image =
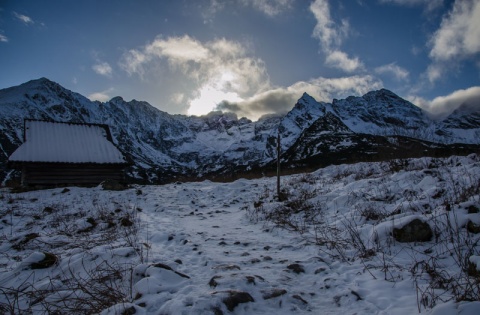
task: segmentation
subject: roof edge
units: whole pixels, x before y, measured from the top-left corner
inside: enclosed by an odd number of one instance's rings
[[[106,136],[107,140],[113,143],[113,139],[111,134],[110,127],[108,124],[91,123],[87,123],[67,122],[62,122],[53,120],[43,119],[24,118],[24,132],[25,130],[27,120],[28,121],[37,122],[41,122],[54,123],[61,124],[78,125],[100,127],[104,129],[106,133]],[[25,137],[25,131],[24,133],[24,142],[26,141]]]

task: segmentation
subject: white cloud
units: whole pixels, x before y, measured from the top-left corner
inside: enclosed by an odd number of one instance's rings
[[[92,93],[93,94],[88,95],[88,98],[93,101],[107,102],[108,101],[112,98],[110,94],[115,90],[112,88],[110,88],[104,91]]]
[[[220,11],[224,9],[226,2],[223,0],[210,0],[210,4],[205,7],[201,9],[201,15],[203,16],[204,22],[205,23],[211,22],[213,17]]]
[[[417,56],[422,52],[422,48],[421,48],[417,46],[412,46],[411,51],[412,55]]]
[[[403,6],[412,6],[421,5],[426,7],[428,11],[430,11],[439,7],[443,5],[443,0],[380,0],[381,3],[390,3]]]
[[[268,16],[275,16],[291,8],[293,0],[241,0],[241,2],[247,5],[251,5],[255,9],[262,12]]]
[[[433,83],[433,82],[437,81],[443,76],[445,71],[443,66],[442,65],[437,63],[433,63],[427,67],[426,74],[425,74],[429,82]]]
[[[189,76],[195,76],[195,68],[203,63],[208,63],[215,56],[211,56],[211,51],[200,42],[190,36],[186,35],[181,37],[170,37],[166,39],[158,37],[150,43],[139,49],[131,49],[123,55],[119,66],[130,75],[136,74],[142,77],[147,72],[152,69],[152,63],[156,61],[166,60],[174,70],[179,70]]]
[[[311,3],[310,8],[315,17],[317,22],[313,32],[313,37],[319,39],[323,47],[323,49],[330,50],[334,47],[340,45],[343,39],[345,32],[339,29],[336,24],[331,18],[329,4],[327,0],[317,0]]]
[[[409,74],[409,72],[405,69],[399,66],[394,63],[390,63],[390,64],[385,65],[375,68],[375,72],[378,74],[389,74],[393,75],[394,78],[398,80],[408,80]]]
[[[436,31],[431,40],[432,48],[430,52],[430,57],[437,61],[448,61],[457,58],[465,58],[480,53],[480,2],[469,0],[457,0],[454,4],[452,10],[443,19],[439,29]]]
[[[349,73],[359,70],[363,70],[365,65],[356,57],[352,58],[348,56],[348,54],[340,50],[340,47],[343,41],[348,35],[350,28],[349,24],[347,20],[342,20],[340,24],[336,23],[331,17],[329,4],[328,0],[316,0],[310,4],[310,10],[314,15],[316,19],[316,24],[312,36],[320,41],[321,50],[326,54],[326,65],[337,68]]]
[[[432,61],[426,72],[426,76],[431,83],[433,83],[441,78],[444,73],[457,66],[459,62],[470,58],[474,58],[480,54],[480,2],[471,0],[456,0],[450,12],[444,16],[438,30],[432,36],[429,42],[430,50],[429,55]]]
[[[100,62],[92,66],[92,68],[97,74],[108,77],[111,77],[113,71],[111,66],[106,62]]]
[[[0,42],[8,42],[9,41],[7,37],[5,35],[1,34],[0,35]]]
[[[345,53],[341,51],[336,50],[328,53],[326,59],[326,64],[330,66],[344,70],[346,72],[350,73],[364,68],[363,64],[357,57],[351,58]]]
[[[123,54],[122,58],[119,63],[121,68],[126,71],[130,75],[138,74],[142,79],[145,73],[144,65],[150,61],[151,57],[147,56],[144,52],[138,50],[132,49]]]
[[[204,19],[204,23],[209,23],[213,21],[213,17],[220,12],[226,8],[234,10],[236,6],[241,5],[239,6],[249,7],[264,14],[269,17],[275,17],[286,11],[290,10],[295,0],[229,0],[231,1],[224,0],[210,0],[209,4],[201,9],[201,14]]]
[[[422,108],[436,116],[443,117],[449,114],[462,105],[471,108],[476,108],[476,110],[480,110],[480,86],[477,86],[466,89],[462,89],[455,91],[449,95],[437,97],[430,101],[416,96],[412,96],[408,97],[411,102]]]
[[[166,39],[158,38],[144,48],[147,55],[152,55],[165,58],[174,63],[182,63],[191,61],[196,62],[200,62],[208,58],[209,51],[198,41],[187,35],[180,37],[171,37]]]
[[[21,21],[22,22],[27,25],[30,24],[34,24],[34,21],[28,16],[20,14],[16,12],[13,12],[14,17]]]
[[[175,93],[171,95],[170,100],[174,103],[178,105],[182,104],[184,102],[185,98],[185,94],[181,93]]]

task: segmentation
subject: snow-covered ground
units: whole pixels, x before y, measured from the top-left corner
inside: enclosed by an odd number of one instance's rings
[[[480,314],[480,234],[473,233],[480,225],[480,157],[472,155],[445,159],[427,158],[387,162],[332,166],[310,173],[282,177],[283,202],[277,201],[275,177],[222,183],[207,182],[179,183],[160,186],[136,186],[123,191],[73,187],[15,193],[7,189],[0,190],[0,313],[69,314],[79,313],[128,314],[316,314]],[[415,219],[428,223],[432,231],[431,241],[398,242],[391,233]]]

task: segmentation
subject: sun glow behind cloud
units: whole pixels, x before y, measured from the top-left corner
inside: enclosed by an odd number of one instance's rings
[[[244,43],[237,41],[232,41],[221,38],[212,41],[202,42],[189,36],[163,38],[159,35],[154,41],[143,47],[129,51],[123,56],[121,67],[131,75],[136,74],[143,78],[155,71],[155,67],[150,67],[156,63],[160,63],[165,60],[169,66],[168,71],[183,78],[185,82],[195,86],[190,93],[181,93],[188,105],[187,113],[191,115],[203,115],[217,109],[218,105],[223,102],[241,102],[246,98],[268,88],[270,84],[264,63],[261,59],[250,57]],[[178,96],[180,91],[176,91]]]
[[[205,115],[212,111],[217,109],[218,104],[225,101],[230,102],[240,102],[244,100],[235,91],[235,85],[236,75],[230,71],[226,71],[218,75],[216,79],[212,79],[210,83],[205,85],[198,90],[197,97],[190,101],[190,106],[188,110],[188,115]]]
[[[190,102],[190,107],[188,111],[188,115],[194,115],[199,116],[207,114],[212,111],[216,109],[217,105],[223,101],[234,102],[239,102],[243,100],[237,94],[233,92],[223,91],[213,86],[208,85],[201,88],[198,93],[199,93],[198,97]]]

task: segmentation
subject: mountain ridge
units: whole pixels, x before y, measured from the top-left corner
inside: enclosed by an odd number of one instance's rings
[[[321,154],[314,147],[325,147],[327,142],[332,147],[343,147],[349,143],[353,144],[344,154],[371,158],[370,153],[362,152],[366,145],[360,140],[368,138],[382,148],[393,142],[392,137],[404,137],[400,142],[410,143],[414,140],[423,144],[417,150],[430,150],[435,142],[447,146],[457,142],[464,143],[465,153],[477,150],[480,137],[480,110],[469,114],[465,111],[456,111],[441,121],[432,120],[424,111],[390,91],[385,89],[369,92],[360,97],[352,96],[331,103],[319,102],[305,92],[286,115],[267,115],[255,121],[230,113],[214,112],[201,116],[171,115],[154,107],[147,102],[134,100],[126,101],[119,95],[106,102],[93,101],[46,78],[39,78],[14,87],[0,90],[0,183],[11,172],[6,166],[7,157],[22,143],[24,118],[76,122],[99,123],[110,125],[115,142],[134,164],[128,171],[129,180],[145,183],[159,183],[182,178],[192,179],[237,177],[249,172],[260,173],[271,168],[272,163],[276,158],[276,136],[281,135],[281,151],[285,153],[284,162],[296,166],[303,165],[303,160],[313,160],[309,154]],[[435,151],[428,154],[440,154],[438,147]],[[445,153],[453,150],[444,147]]]

